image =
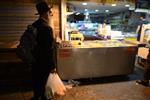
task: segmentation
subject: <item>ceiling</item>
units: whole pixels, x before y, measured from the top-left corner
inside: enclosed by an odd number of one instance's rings
[[[88,8],[88,12],[91,13],[99,13],[97,14],[104,13],[116,13],[129,10],[129,7],[125,7],[125,4],[128,4],[132,6],[133,8],[134,5],[130,3],[130,4],[126,2],[119,2],[115,5],[117,6],[110,6],[113,4],[105,4],[93,2],[87,2],[87,5],[82,5],[83,2],[79,1],[68,1],[67,4],[68,2],[67,6],[68,4],[70,10],[71,9],[73,11],[77,13],[77,12],[82,13],[84,13],[86,8],[87,10]],[[98,10],[98,12],[95,12],[95,10]],[[106,12],[107,9],[108,12]]]

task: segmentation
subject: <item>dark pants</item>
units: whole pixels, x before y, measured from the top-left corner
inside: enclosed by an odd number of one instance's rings
[[[45,87],[49,74],[51,72],[43,67],[47,67],[44,65],[42,65],[38,63],[34,63],[32,66],[32,72],[33,86],[34,98],[40,98],[38,97],[43,98],[44,98],[45,88]]]
[[[146,63],[144,67],[145,70],[144,75],[144,79],[146,80],[150,80],[150,49],[149,52],[148,56],[146,60]]]

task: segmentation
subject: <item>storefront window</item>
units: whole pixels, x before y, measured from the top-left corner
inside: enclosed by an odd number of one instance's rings
[[[145,13],[135,12],[135,4],[130,2],[122,2],[108,3],[106,2],[105,4],[100,2],[85,2],[68,0],[66,5],[67,17],[67,27],[68,37],[72,32],[77,31],[82,34],[83,34],[84,38],[84,40],[91,40],[112,39],[120,39],[131,38],[135,38],[138,36],[137,35],[136,31],[139,23],[140,17],[142,15],[144,15],[144,19],[146,19],[146,17],[150,14]]]

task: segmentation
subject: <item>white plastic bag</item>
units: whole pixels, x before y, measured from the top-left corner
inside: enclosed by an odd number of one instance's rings
[[[46,95],[49,96],[47,95],[52,95],[56,94],[57,95],[64,96],[66,91],[66,88],[60,78],[57,73],[50,73],[47,81],[46,88]]]

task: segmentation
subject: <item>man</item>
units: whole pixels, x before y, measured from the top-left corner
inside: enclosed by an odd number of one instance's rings
[[[34,98],[33,96],[32,100],[46,100],[45,96],[44,95],[46,82],[49,75],[49,73],[54,72],[55,67],[54,50],[55,41],[54,40],[52,29],[49,24],[49,23],[51,19],[52,13],[51,8],[48,4],[47,2],[43,1],[37,4],[36,3],[36,8],[38,12],[39,18],[39,19],[32,24],[33,26],[37,28],[37,45],[33,52],[34,58],[35,56],[35,61],[32,65],[32,70],[33,82],[33,86]]]
[[[149,86],[150,74],[150,50],[149,48],[149,53],[147,57],[146,62],[144,66],[144,80],[139,80],[135,82],[137,83],[145,86]]]
[[[147,40],[146,44],[146,48],[147,46],[149,48],[149,52],[147,58],[144,62],[144,80],[140,80],[136,81],[137,83],[145,86],[149,86],[150,74],[150,33],[147,37],[146,42]]]
[[[149,52],[147,58],[148,59],[144,59],[144,79],[143,80],[139,80],[135,82],[137,83],[145,86],[149,86],[150,74],[150,33],[148,33],[148,35],[146,39],[146,44],[145,45],[148,49],[149,47]]]

